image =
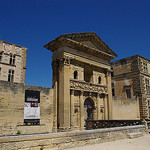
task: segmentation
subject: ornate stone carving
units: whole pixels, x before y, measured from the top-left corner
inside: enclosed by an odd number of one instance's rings
[[[4,60],[8,61],[8,56],[6,54],[4,57]]]
[[[7,72],[5,70],[3,73],[3,77],[6,77],[7,76]]]
[[[65,56],[61,57],[58,61],[59,61],[59,65],[64,64],[70,65],[70,62],[71,58],[67,56]]]
[[[20,64],[21,60],[19,57],[16,62],[19,64]]]
[[[82,91],[87,91],[91,92],[102,93],[107,94],[107,86],[104,86],[96,84],[86,82],[82,81],[78,81],[71,79],[70,82],[70,89],[72,89]]]
[[[19,55],[21,54],[21,48],[19,47],[15,47],[16,54]]]
[[[18,79],[19,81],[20,76],[18,73],[16,76],[17,81]]]
[[[12,49],[12,45],[11,44],[3,43],[3,48],[5,53],[10,53]]]

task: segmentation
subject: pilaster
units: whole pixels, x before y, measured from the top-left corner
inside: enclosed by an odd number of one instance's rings
[[[101,119],[100,112],[100,96],[97,92],[97,120],[100,120]]]
[[[70,101],[71,105],[70,114],[71,119],[70,117],[71,122],[70,120],[70,125],[71,129],[73,129],[75,125],[74,118],[74,114],[75,116],[74,111],[74,90],[71,90],[71,96]]]
[[[104,119],[107,120],[108,118],[108,99],[106,95],[105,94],[103,98],[104,102]]]
[[[107,100],[108,98],[107,102],[108,104],[107,103],[108,107],[108,119],[110,119],[111,121],[112,117],[112,94],[111,81],[111,71],[109,70],[107,70],[106,76],[107,80],[106,78],[107,82],[108,90]]]
[[[59,129],[65,131],[63,130],[68,130],[70,127],[70,70],[69,66],[70,68],[69,61],[70,63],[69,59],[68,59],[64,57],[59,60],[59,107],[58,105],[59,109]]]
[[[80,129],[83,130],[84,128],[84,104],[83,95],[83,91],[81,91],[80,96]]]

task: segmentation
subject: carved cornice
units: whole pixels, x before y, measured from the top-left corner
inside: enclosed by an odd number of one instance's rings
[[[70,81],[70,89],[82,91],[86,91],[91,92],[107,94],[107,90],[108,90],[107,86],[96,84],[86,82],[72,79]]]
[[[105,57],[106,59],[110,60],[116,57],[117,56],[116,53],[109,48],[95,33],[88,33],[82,34],[84,33],[79,34],[75,33],[75,35],[73,34],[67,34],[59,36],[59,37],[45,45],[44,47],[53,52],[57,49],[64,46],[70,47],[74,49],[76,49],[83,52],[88,53],[92,55],[94,55],[101,58],[101,57]],[[95,45],[99,45],[98,47],[100,48],[96,49],[92,47],[90,47],[80,42],[81,41],[85,38],[87,38],[86,40],[92,41],[93,42],[97,44]]]

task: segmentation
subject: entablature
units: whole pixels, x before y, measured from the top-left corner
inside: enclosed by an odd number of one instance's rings
[[[85,65],[89,65],[94,67],[97,68],[101,68],[107,71],[110,70],[110,65],[108,64],[103,64],[99,62],[94,62],[94,60],[90,60],[86,59],[82,58],[84,59],[80,59],[77,57],[75,58],[70,56],[64,55],[55,59],[53,59],[52,64],[53,66],[54,64],[58,66],[62,64],[67,65],[71,65],[72,63],[72,65],[84,67]]]

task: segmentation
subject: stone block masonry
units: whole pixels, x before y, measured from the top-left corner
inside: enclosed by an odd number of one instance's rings
[[[9,150],[13,149],[14,150],[40,150],[59,149],[61,150],[66,148],[70,148],[75,146],[79,146],[89,144],[99,143],[104,142],[118,140],[120,139],[133,138],[145,135],[147,130],[145,125],[136,125],[138,126],[133,126],[119,127],[103,129],[91,130],[80,131],[64,132],[54,133],[40,134],[26,135],[12,136],[8,136],[0,137],[0,149],[3,150],[9,149]]]
[[[48,88],[44,88],[36,86],[26,85],[19,83],[15,83],[3,81],[0,81],[0,136],[6,135],[10,135],[23,134],[42,133],[52,132],[53,122],[53,89]],[[40,124],[38,125],[29,125],[31,124],[25,125],[24,122],[24,115],[25,101],[25,92],[26,90],[37,91],[40,93],[40,102],[38,105],[40,109]]]

